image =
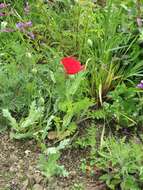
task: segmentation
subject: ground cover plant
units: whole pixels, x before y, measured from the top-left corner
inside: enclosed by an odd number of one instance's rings
[[[27,142],[34,140],[35,146],[39,148],[39,159],[36,166],[46,180],[44,184],[45,189],[52,188],[48,186],[54,178],[58,176],[63,177],[62,179],[67,179],[71,174],[70,168],[66,168],[61,161],[67,151],[85,151],[85,157],[81,156],[78,167],[82,175],[94,178],[100,183],[95,185],[97,189],[104,189],[139,190],[143,188],[142,175],[142,165],[143,161],[142,148],[143,99],[142,95],[143,91],[143,82],[142,78],[143,72],[143,53],[142,49],[143,37],[143,3],[139,0],[129,0],[125,1],[117,0],[96,1],[88,0],[52,0],[46,1],[42,0],[30,1],[11,1],[5,0],[0,5],[0,130],[1,134],[9,133],[9,138],[13,141]],[[88,189],[85,184],[77,182],[66,189]],[[33,188],[29,182],[26,187],[28,189]],[[57,177],[57,181],[61,179]],[[58,185],[55,189],[59,189]]]

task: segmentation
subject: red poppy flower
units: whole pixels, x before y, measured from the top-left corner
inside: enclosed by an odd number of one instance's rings
[[[61,60],[61,64],[62,63],[67,74],[72,75],[73,75],[83,70],[84,70],[85,66],[83,65],[81,65],[81,63],[73,57],[65,57]]]

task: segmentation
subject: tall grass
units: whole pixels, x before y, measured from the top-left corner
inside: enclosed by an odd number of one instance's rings
[[[102,105],[104,98],[110,90],[114,89],[117,85],[123,81],[130,81],[142,76],[142,69],[143,63],[139,60],[138,56],[140,52],[136,44],[137,37],[132,35],[132,22],[129,18],[128,11],[119,1],[114,1],[108,0],[104,8],[95,4],[90,1],[81,1],[77,2],[61,1],[44,3],[38,0],[30,2],[31,10],[29,15],[24,15],[21,3],[16,1],[11,5],[11,10],[12,14],[6,18],[2,18],[2,24],[6,23],[7,27],[14,28],[16,32],[10,33],[0,33],[0,93],[0,109],[7,108],[16,114],[24,111],[24,115],[28,113],[28,109],[32,101],[42,96],[45,100],[48,115],[59,111],[57,105],[60,100],[65,98],[65,93],[68,83],[60,63],[60,59],[64,56],[74,56],[78,58],[82,64],[86,64],[86,68],[85,75],[75,94],[72,101],[79,100],[86,96],[94,99],[95,102]],[[33,40],[23,33],[16,29],[15,24],[20,21],[27,21],[32,20],[34,26],[28,30],[34,33],[35,39]]]

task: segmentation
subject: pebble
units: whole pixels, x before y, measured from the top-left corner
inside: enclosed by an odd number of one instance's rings
[[[42,186],[38,184],[35,184],[32,189],[33,190],[44,190]]]

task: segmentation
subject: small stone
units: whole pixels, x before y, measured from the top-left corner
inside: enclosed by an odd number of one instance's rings
[[[17,170],[18,169],[14,166],[11,166],[9,170],[11,172],[16,172]]]
[[[71,171],[70,174],[72,176],[76,176],[76,171]]]
[[[33,190],[43,190],[43,187],[41,185],[37,184],[35,184],[32,189]]]
[[[30,150],[26,150],[25,153],[26,157],[27,156],[32,152]]]

